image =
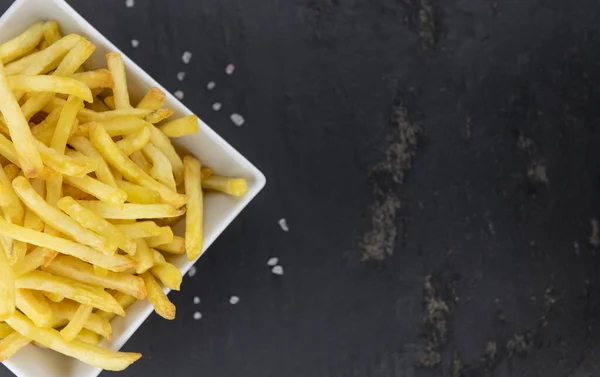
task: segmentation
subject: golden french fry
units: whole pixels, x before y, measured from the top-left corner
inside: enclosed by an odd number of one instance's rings
[[[75,34],[71,34],[62,38],[58,41],[42,51],[37,52],[10,63],[6,65],[6,74],[9,75],[19,74],[30,75],[35,75],[44,74],[56,69],[63,58],[78,42],[82,40],[81,36]]]
[[[13,332],[1,340],[0,341],[0,363],[10,358],[20,350],[31,342],[28,338],[23,336],[14,330]]]
[[[214,175],[202,180],[202,188],[204,189],[213,190],[225,193],[234,196],[238,197],[242,196],[246,194],[248,190],[247,181],[242,178],[231,178]]]
[[[41,271],[33,271],[21,276],[15,280],[15,287],[36,290],[40,290],[59,294],[82,304],[88,304],[105,311],[116,313],[117,315],[124,316],[125,312],[111,295],[101,289],[84,284],[70,278],[55,275]]]
[[[137,151],[132,153],[130,157],[133,162],[141,169],[147,174],[150,175],[150,171],[152,167],[152,166],[148,161],[143,155],[142,151]]]
[[[158,123],[169,117],[175,113],[170,109],[159,109],[154,111],[146,117],[145,118],[146,121],[153,124]]]
[[[49,46],[53,44],[62,38],[62,34],[61,33],[57,22],[55,21],[49,21],[43,24],[43,32],[44,40],[48,43],[48,47]]]
[[[86,363],[103,369],[115,371],[123,370],[142,356],[138,353],[131,353],[119,352],[106,349],[75,339],[69,342],[65,341],[57,331],[53,329],[43,329],[37,328],[29,319],[17,312],[14,316],[7,320],[8,324],[23,336],[56,351],[78,359]]]
[[[131,108],[128,90],[124,63],[120,53],[108,53],[106,56],[107,65],[114,82],[113,91],[115,99],[115,109],[127,109]]]
[[[16,307],[29,318],[39,327],[51,327],[55,321],[54,313],[43,295],[38,291],[23,289],[16,289]]]
[[[161,197],[159,193],[155,191],[142,186],[137,185],[126,181],[121,180],[117,180],[116,183],[117,187],[124,191],[127,195],[127,201],[131,203],[140,204],[158,204],[162,203]]]
[[[175,318],[176,309],[174,305],[171,303],[154,277],[149,271],[148,271],[141,275],[144,280],[148,293],[148,299],[155,309],[156,313],[162,317],[166,319],[171,320]]]
[[[145,109],[156,110],[160,109],[163,105],[165,97],[165,93],[158,88],[152,87],[138,104],[136,108]]]
[[[94,97],[93,102],[89,103],[86,103],[86,108],[95,112],[101,112],[108,111],[109,109],[100,98],[96,95],[94,95]],[[93,94],[98,90],[102,90],[100,89],[94,89],[93,88],[92,93]],[[76,131],[79,132],[79,129]]]
[[[208,178],[213,175],[214,175],[213,169],[206,167],[202,167],[201,170],[201,179],[203,180]]]
[[[169,160],[160,149],[151,144],[147,144],[142,150],[145,157],[152,163],[152,167],[150,171],[150,175],[159,182],[174,191],[178,190],[177,189],[173,173],[173,169]]]
[[[89,71],[81,73],[77,73],[72,76],[73,78],[78,80],[85,84],[89,89],[104,88],[113,88],[113,81],[112,76],[109,70],[105,69],[99,69],[97,70]]]
[[[129,156],[134,152],[140,150],[145,147],[148,143],[150,139],[150,132],[148,128],[144,127],[139,131],[133,134],[131,134],[120,140],[116,142],[117,146],[122,150],[125,155]]]
[[[111,186],[101,182],[100,181],[89,176],[79,177],[64,176],[64,181],[69,184],[97,198],[106,203],[118,206],[124,203],[127,199],[127,194],[122,190],[116,187]]]
[[[138,222],[131,224],[121,224],[115,225],[118,229],[124,233],[132,239],[152,237],[163,234],[163,230],[157,225],[152,221],[144,221],[142,222]]]
[[[178,268],[170,263],[166,262],[164,258],[159,258],[160,263],[155,260],[155,264],[150,270],[153,275],[160,280],[163,285],[173,290],[179,291],[182,281],[182,275]],[[160,253],[155,250],[152,250],[157,254],[162,257]]]
[[[14,164],[10,163],[9,163],[4,166],[4,171],[7,178],[9,182],[10,182],[19,175],[21,171],[19,167]]]
[[[85,343],[97,345],[102,339],[100,335],[93,332],[84,328],[82,329],[81,329],[77,336],[77,339]]]
[[[96,200],[98,199],[89,194],[84,192],[79,189],[67,184],[63,184],[63,196],[69,196],[74,198],[78,200]]]
[[[35,144],[46,165],[56,172],[70,176],[81,177],[86,175],[94,170],[96,164],[92,161],[75,160],[51,148],[45,146],[42,142],[35,140]]]
[[[41,293],[51,301],[55,303],[58,303],[64,300],[65,297],[59,294],[54,293],[50,292],[43,292]]]
[[[76,163],[83,166],[87,166],[89,170],[95,174],[99,167],[99,160],[85,156],[84,154],[75,150],[69,149],[65,149],[65,155],[69,157]]]
[[[83,103],[81,99],[74,96],[70,96],[62,109],[50,146],[63,155],[72,130],[72,127],[79,111],[83,108]]]
[[[155,249],[172,254],[181,255],[186,253],[186,239],[178,236],[174,236],[172,242],[165,244],[157,245]]]
[[[71,255],[89,263],[95,264],[115,272],[119,272],[124,271],[133,266],[134,264],[128,257],[119,255],[106,255],[96,251],[86,246],[61,238],[21,227],[17,225],[11,224],[0,218],[0,234],[16,239],[20,241],[58,251],[64,254]]]
[[[167,136],[172,138],[179,137],[187,135],[196,133],[199,129],[198,118],[196,115],[190,115],[166,123],[158,127]]]
[[[183,163],[181,157],[177,153],[174,148],[169,139],[165,134],[153,125],[150,125],[149,128],[151,132],[151,143],[161,150],[169,160],[173,168],[173,172],[177,185],[183,182]]]
[[[128,135],[139,131],[146,126],[146,122],[142,119],[125,115],[124,117],[119,117],[98,122],[85,123],[80,125],[77,130],[76,135],[89,137],[89,129],[91,125],[99,123],[104,127],[106,131],[111,137],[115,137],[124,135]]]
[[[84,109],[79,112],[78,119],[82,122],[93,122],[91,121],[101,122],[126,117],[136,117],[141,119],[146,117],[152,113],[152,110],[142,109],[120,109],[102,112],[95,112],[89,109]]]
[[[151,189],[157,191],[166,202],[178,208],[187,203],[187,196],[179,194],[156,181],[143,171],[124,154],[112,140],[108,133],[99,125],[92,125],[90,132],[91,142],[96,147],[99,152],[111,166],[117,169],[130,181]]]
[[[44,222],[40,218],[34,211],[29,208],[26,208],[24,221],[23,223],[24,227],[38,231],[42,231],[44,228]],[[37,178],[30,180],[31,185],[34,189],[41,197],[45,197],[45,181]]]
[[[113,289],[133,296],[141,300],[146,297],[146,290],[143,281],[140,277],[130,274],[107,271],[106,276],[100,276],[94,273],[93,266],[70,256],[60,255],[54,259],[54,261],[46,267],[44,267],[44,271],[47,271],[55,275],[67,277],[78,281],[87,284],[104,288]]]
[[[136,253],[133,258],[135,262],[135,270],[138,275],[144,273],[154,265],[153,255],[147,244],[144,239],[136,239],[137,247]]]
[[[65,325],[68,321],[72,320],[79,306],[78,303],[70,301],[63,301],[50,304],[57,320],[53,327],[60,327]],[[84,328],[95,333],[100,335],[106,339],[110,340],[112,336],[112,329],[110,323],[98,314],[107,312],[99,311],[96,313],[92,313],[84,323]],[[110,313],[113,317],[117,314]]]
[[[145,241],[147,242],[149,247],[155,247],[173,242],[174,238],[174,235],[172,229],[168,226],[164,226],[160,228],[162,233],[160,235],[149,238]]]
[[[8,261],[6,251],[0,246],[0,317],[0,321],[5,319],[13,315],[15,311],[15,285],[13,271]]]
[[[20,241],[13,240],[13,245],[12,256],[11,254],[12,259],[9,259],[9,263],[13,266],[20,260],[24,258],[27,252],[27,244]]]
[[[1,322],[0,323],[0,338],[4,338],[13,333],[13,331],[11,327],[5,323]]]
[[[188,260],[192,261],[199,257],[203,250],[203,197],[201,175],[201,166],[200,162],[190,155],[186,155],[183,160],[184,168],[184,175],[185,191],[189,198],[187,205],[186,220],[185,246]]]
[[[36,92],[48,92],[72,95],[80,98],[88,102],[92,102],[93,100],[92,94],[89,88],[82,82],[72,78],[43,75],[34,76],[14,75],[7,77],[7,82],[9,86],[13,91]]]
[[[79,201],[77,202],[86,208],[91,210],[102,218],[109,219],[147,219],[179,216],[185,213],[185,209],[176,209],[167,204],[140,204],[126,203],[118,207],[99,201]]]
[[[0,61],[4,64],[14,60],[32,50],[39,44],[43,36],[43,22],[37,22],[26,30],[21,34],[11,40],[0,45]]]
[[[30,128],[34,137],[49,147],[52,140],[63,106],[55,108],[41,123]]]
[[[115,292],[114,296],[118,303],[125,309],[126,309],[130,306],[136,302],[136,298],[121,292]],[[97,314],[100,318],[110,321],[116,316],[114,313],[105,312],[100,310]]]
[[[86,228],[91,230],[108,239],[112,239],[122,250],[131,255],[135,254],[136,250],[136,244],[130,237],[115,226],[96,214],[92,211],[83,207],[72,198],[67,196],[62,198],[57,202],[60,209],[70,216],[76,221]]]
[[[2,210],[7,221],[12,223],[22,225],[25,213],[24,209],[15,192],[10,184],[10,182],[3,169],[0,169],[0,207]]]
[[[108,166],[105,161],[102,157],[87,138],[80,136],[73,136],[69,139],[68,143],[78,151],[90,158],[91,158],[97,161],[98,167],[96,171],[96,175],[99,181],[111,186],[117,187],[115,181],[111,172],[110,171]]]
[[[29,253],[23,258],[19,260],[17,264],[13,266],[13,273],[14,277],[18,277],[24,274],[37,269],[37,268],[41,267],[44,261],[43,248],[37,247]]]
[[[113,110],[117,109],[116,108],[114,96],[108,96],[104,98],[104,103],[108,109]]]
[[[84,323],[89,317],[92,312],[93,308],[91,305],[87,305],[81,304],[77,310],[75,314],[69,323],[60,331],[60,335],[68,342],[76,338],[79,333],[83,328]]]

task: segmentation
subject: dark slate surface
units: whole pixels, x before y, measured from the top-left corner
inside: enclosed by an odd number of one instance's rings
[[[100,2],[72,0],[73,7],[170,90],[184,90],[186,104],[259,167],[270,180],[266,189],[221,237],[198,264],[198,275],[185,279],[182,292],[170,295],[178,308],[177,319],[169,323],[153,314],[124,348],[143,352],[144,357],[120,376],[368,377],[433,376],[594,376],[600,374],[600,282],[597,274],[599,235],[593,231],[594,218],[600,214],[600,4],[594,0],[461,1],[457,0],[205,0],[199,1],[137,0],[134,9],[126,9],[124,0]],[[269,256],[279,256],[286,274],[274,277],[265,264]],[[233,111],[243,114],[248,122],[239,129],[227,119]],[[194,52],[192,64],[184,66],[179,58],[185,49]],[[276,221],[286,216],[291,232],[281,232]],[[232,77],[223,72],[228,62],[238,67]],[[227,302],[233,293],[242,299],[236,307]],[[220,112],[210,110],[214,100],[225,104]],[[188,72],[183,84],[175,79],[179,70]],[[211,79],[218,84],[213,92],[204,89]],[[197,309],[204,315],[199,322],[191,317]],[[129,43],[134,37],[141,42],[136,50]],[[197,307],[191,302],[195,295],[203,300]]]

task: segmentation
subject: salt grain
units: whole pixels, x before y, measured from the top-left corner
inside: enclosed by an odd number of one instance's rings
[[[283,267],[278,265],[276,266],[274,266],[271,270],[272,273],[276,275],[282,275],[284,274]]]
[[[194,319],[196,320],[200,320],[202,318],[202,314],[200,312],[196,311],[193,316]]]
[[[197,270],[195,266],[193,266],[189,269],[188,274],[189,277],[194,277],[192,276],[196,275]]]
[[[280,260],[276,257],[272,257],[267,261],[267,265],[270,266],[276,266],[279,261]]]
[[[186,75],[186,73],[182,71],[177,73],[177,77],[178,81],[183,81]]]
[[[176,98],[179,98],[177,99],[181,100],[184,98],[184,94],[183,91],[179,90],[177,90],[174,94]]]
[[[212,109],[215,111],[219,111],[221,109],[222,105],[220,102],[215,102],[214,104],[213,102]]]
[[[239,127],[243,125],[245,122],[244,118],[240,115],[236,113],[235,113],[230,116],[231,120],[235,125]]]
[[[231,75],[233,74],[235,70],[235,66],[232,64],[228,64],[230,65],[227,65],[225,70],[226,74]]]
[[[208,81],[207,88],[208,90],[212,90],[216,87],[216,83],[214,81],[210,81],[209,83]]]
[[[189,64],[191,60],[192,56],[192,53],[188,51],[185,51],[182,56],[182,60],[184,64]]]
[[[126,0],[125,3],[127,8],[133,8],[134,6],[134,0]]]
[[[193,303],[195,304],[199,304],[200,302],[200,298],[197,296],[196,295],[193,299]]]
[[[288,228],[287,222],[285,218],[282,218],[278,221],[279,225],[284,232],[288,232],[289,230],[289,226]]]
[[[131,42],[131,44],[133,48],[137,48],[139,45],[139,41],[136,39],[132,39]]]
[[[230,304],[234,305],[240,302],[238,301],[240,300],[238,296],[231,296],[229,301],[230,303]]]

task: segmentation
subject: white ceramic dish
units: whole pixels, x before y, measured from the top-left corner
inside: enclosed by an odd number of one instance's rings
[[[190,152],[221,175],[243,177],[248,180],[249,192],[243,198],[237,199],[219,194],[207,194],[205,200],[204,246],[206,250],[240,212],[258,193],[265,186],[266,180],[263,174],[205,124],[200,121],[200,133],[177,139],[174,143]],[[108,52],[121,52],[63,0],[17,0],[4,14],[0,19],[0,42],[7,41],[22,32],[26,27],[40,20],[58,20],[63,34],[74,33],[81,34],[95,44],[97,49],[86,65],[87,68],[106,67],[104,55]],[[19,377],[96,377],[102,370],[49,350],[28,346],[3,364]],[[101,345],[118,351],[151,313],[153,309],[146,300],[135,304],[127,310],[127,315],[123,318],[118,317],[112,322],[113,334],[112,340]],[[139,100],[149,87],[155,86],[167,91],[139,67],[123,54],[133,102]],[[176,116],[189,115],[191,111],[169,93],[165,105],[174,110]],[[182,256],[171,261],[184,273],[194,264]],[[144,363],[143,357],[137,363]],[[178,55],[173,59],[181,59]]]

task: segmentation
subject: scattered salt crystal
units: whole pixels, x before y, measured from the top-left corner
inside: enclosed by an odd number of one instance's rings
[[[275,266],[271,269],[271,271],[272,273],[276,275],[282,275],[284,274],[283,267],[279,265]]]
[[[177,73],[177,77],[178,81],[183,81],[186,75],[186,73],[182,71]]]
[[[230,116],[230,117],[232,121],[235,125],[239,127],[243,125],[245,122],[244,118],[240,115],[236,113],[235,113]]]
[[[189,64],[191,60],[192,56],[192,53],[188,51],[185,51],[182,56],[182,60],[184,64]]]
[[[231,296],[229,301],[230,303],[230,304],[234,305],[240,302],[238,301],[240,300],[238,296]]]
[[[222,105],[220,102],[215,102],[214,104],[213,102],[212,109],[215,111],[219,111],[221,109]]]
[[[212,90],[216,87],[216,83],[214,81],[210,81],[209,83],[208,81],[207,88],[208,90]]]
[[[127,8],[131,8],[134,7],[134,0],[126,0],[125,3]]]
[[[196,311],[193,316],[194,319],[196,320],[200,320],[202,318],[202,314],[200,312]]]
[[[189,277],[194,277],[192,276],[196,275],[197,270],[195,266],[193,266],[189,269],[188,274]]]
[[[280,260],[276,257],[272,257],[267,261],[267,265],[270,266],[276,266],[279,261]]]
[[[131,42],[131,44],[133,48],[137,48],[139,45],[139,41],[136,39],[132,39]]]
[[[226,67],[225,71],[228,75],[232,75],[233,74],[235,70],[235,66],[232,64],[228,64]]]
[[[183,91],[179,90],[177,90],[174,94],[176,98],[179,98],[177,99],[181,100],[184,98],[184,94]]]
[[[279,225],[284,232],[288,232],[289,230],[289,228],[287,222],[285,218],[282,218],[278,221]]]
[[[200,302],[200,298],[197,296],[196,295],[193,299],[193,303],[195,304],[199,304]]]

